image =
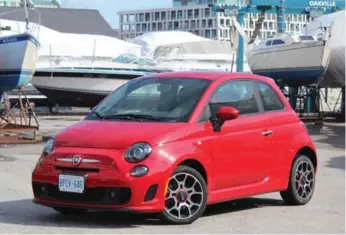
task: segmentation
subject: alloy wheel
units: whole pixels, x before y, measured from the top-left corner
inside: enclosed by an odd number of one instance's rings
[[[296,168],[295,175],[295,185],[296,193],[299,198],[304,200],[309,197],[310,197],[313,192],[314,186],[314,178],[315,178],[313,166],[308,162],[306,161],[301,161]]]
[[[203,205],[204,197],[203,188],[201,183],[196,177],[189,173],[177,173],[169,179],[168,187],[165,200],[165,210],[172,218],[180,220],[185,220],[190,218],[197,214],[200,210]]]

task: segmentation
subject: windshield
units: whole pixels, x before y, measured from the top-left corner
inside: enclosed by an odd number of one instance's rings
[[[145,58],[140,58],[134,55],[130,54],[123,54],[119,56],[112,60],[114,62],[128,64],[148,65],[154,66],[156,64],[153,61]]]
[[[88,119],[95,119],[112,120],[123,119],[137,121],[149,121],[178,122],[187,122],[195,107],[204,92],[210,84],[210,80],[202,79],[176,78],[143,78],[130,81],[126,83],[111,94],[88,116]]]

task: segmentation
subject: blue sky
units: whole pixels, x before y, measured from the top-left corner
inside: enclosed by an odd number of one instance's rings
[[[171,7],[173,0],[60,0],[63,7],[70,8],[96,9],[100,11],[100,12],[113,28],[118,28],[118,24],[119,18],[117,14],[118,11],[127,10],[136,10],[152,8]]]

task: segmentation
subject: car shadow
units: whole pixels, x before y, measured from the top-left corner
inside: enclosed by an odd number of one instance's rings
[[[36,205],[29,199],[23,199],[25,200],[20,200],[0,202],[0,224],[8,224],[34,226],[55,227],[92,228],[134,228],[139,227],[142,225],[162,225],[155,215],[147,215],[121,212],[107,211],[91,211],[85,214],[79,215],[62,215],[49,208]],[[238,211],[247,210],[261,207],[274,206],[282,206],[282,200],[255,198],[247,198],[209,206],[203,216],[204,217],[215,216],[227,213],[234,213]]]
[[[337,169],[344,170],[345,172],[345,156],[337,156],[339,157],[334,157],[330,159],[327,163],[326,167]]]
[[[222,203],[211,205],[209,206],[204,214],[205,217],[214,216],[222,214],[233,213],[240,211],[254,209],[264,207],[282,206],[285,205],[283,201],[282,200],[265,198],[243,198],[245,199],[240,199]]]
[[[313,140],[316,144],[327,144],[331,146],[332,147],[340,149],[345,149],[345,125],[336,125],[332,123],[328,122],[326,122],[321,126],[311,124],[307,124],[307,126],[309,133]]]

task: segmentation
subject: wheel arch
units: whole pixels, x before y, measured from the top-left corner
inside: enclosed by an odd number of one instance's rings
[[[316,152],[312,148],[308,146],[303,146],[305,147],[300,148],[297,152],[293,160],[292,165],[295,159],[296,159],[298,155],[304,155],[308,157],[312,162],[314,166],[315,170],[315,172],[317,171],[318,163],[317,156]]]
[[[186,166],[190,167],[194,169],[200,173],[204,179],[207,185],[208,185],[208,175],[206,169],[203,164],[199,161],[195,159],[191,158],[187,158],[189,159],[185,159],[180,162],[179,162],[177,166]]]

